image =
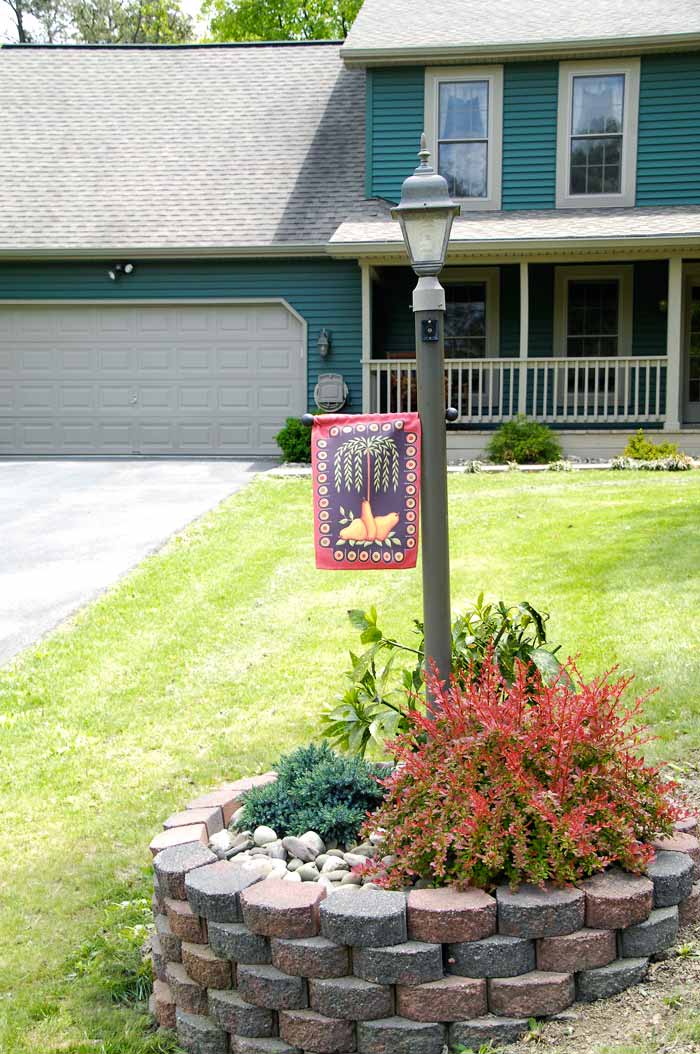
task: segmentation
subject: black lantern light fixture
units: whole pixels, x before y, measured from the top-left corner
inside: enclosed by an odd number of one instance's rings
[[[399,222],[411,265],[419,280],[413,293],[416,342],[417,399],[422,433],[421,517],[423,600],[426,663],[433,664],[440,680],[449,681],[452,655],[447,489],[446,419],[455,420],[456,412],[446,409],[444,359],[445,292],[437,277],[444,266],[453,220],[462,210],[450,197],[446,180],[429,165],[429,154],[424,133],[420,140],[419,166],[403,183],[400,202],[392,211],[392,217]]]
[[[325,360],[329,355],[331,348],[331,335],[328,330],[324,327],[321,331],[317,340],[317,347],[321,358]]]

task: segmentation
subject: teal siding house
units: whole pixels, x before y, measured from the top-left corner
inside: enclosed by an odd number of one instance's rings
[[[640,0],[631,10],[609,0],[539,0],[536,21],[523,0],[365,1],[346,42],[166,47],[0,47],[0,85],[4,125],[0,167],[0,455],[263,455],[276,453],[275,435],[286,417],[314,406],[330,389],[349,412],[411,410],[416,402],[411,295],[414,280],[390,209],[415,164],[420,134],[425,131],[433,160],[460,204],[442,277],[447,297],[445,391],[459,415],[447,440],[452,457],[479,456],[494,427],[521,412],[557,428],[568,455],[596,457],[619,453],[627,433],[642,425],[700,455],[700,9],[691,1]]]

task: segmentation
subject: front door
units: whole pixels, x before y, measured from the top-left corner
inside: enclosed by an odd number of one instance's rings
[[[686,352],[686,364],[684,386],[684,421],[689,424],[700,424],[700,278],[690,282],[688,294],[688,318]]]

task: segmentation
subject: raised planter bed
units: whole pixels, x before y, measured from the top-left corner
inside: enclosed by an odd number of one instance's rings
[[[398,893],[347,884],[335,888],[317,881],[289,881],[263,873],[217,856],[209,847],[210,838],[225,828],[240,805],[242,792],[274,774],[227,785],[191,803],[184,812],[169,818],[153,843],[155,933],[151,944],[155,980],[152,1009],[162,1028],[176,1028],[180,1044],[193,1054],[443,1054],[445,1045],[475,1047],[485,1042],[503,1043],[516,1040],[528,1027],[528,1018],[555,1015],[577,1001],[589,1002],[613,995],[643,979],[649,960],[670,950],[683,927],[700,921],[700,851],[695,820],[682,821],[676,837],[662,841],[646,876],[632,876],[615,868],[567,888],[523,886],[516,892],[500,886],[493,895],[477,890],[419,889]]]

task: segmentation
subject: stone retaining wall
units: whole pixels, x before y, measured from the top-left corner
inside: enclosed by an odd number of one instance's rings
[[[589,1002],[615,994],[643,979],[649,960],[673,947],[681,927],[700,921],[700,852],[694,820],[681,823],[675,837],[658,843],[657,853],[644,878],[613,869],[567,888],[523,886],[516,893],[504,886],[491,895],[479,890],[424,889],[401,893],[350,886],[331,892],[314,882],[295,883],[248,875],[207,849],[208,838],[229,821],[244,791],[269,775],[228,785],[191,803],[186,811],[169,818],[152,845],[155,870],[152,1009],[162,1028],[176,1028],[180,1045],[193,1054],[439,1054],[448,1046],[515,1041],[528,1027],[528,1018],[558,1014],[576,1001]]]

